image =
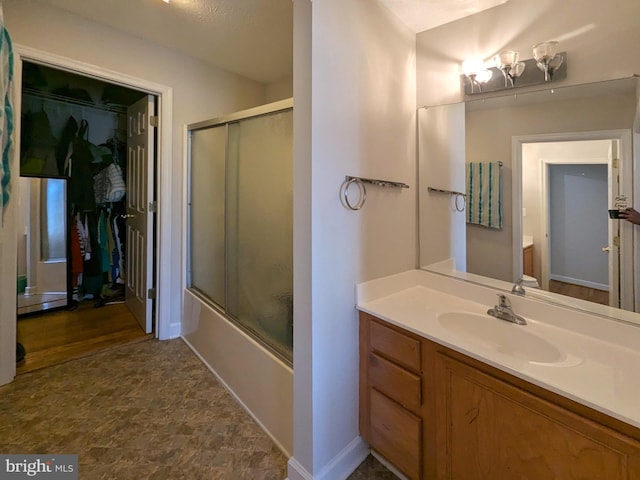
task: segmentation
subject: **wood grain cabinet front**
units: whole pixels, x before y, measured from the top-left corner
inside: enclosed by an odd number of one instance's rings
[[[421,478],[422,443],[421,439],[422,433],[422,420],[373,388],[370,395],[370,412],[371,434],[369,440],[370,444],[385,458],[394,465],[410,479],[417,479]]]
[[[640,480],[640,443],[617,433],[613,430],[567,410],[454,359],[444,353],[438,357],[437,376],[440,385],[437,403],[438,459],[440,479],[491,480],[495,479],[560,480]]]
[[[360,433],[374,450],[410,479],[465,480],[640,480],[640,429],[535,385],[362,312],[360,318]]]
[[[533,244],[523,248],[523,274],[529,276],[534,277],[534,265]]]
[[[423,478],[423,429],[422,414],[423,392],[421,338],[392,326],[385,324],[366,314],[362,314],[361,320],[360,367],[361,371],[360,392],[361,403],[360,414],[360,428],[362,436],[368,441],[372,448],[385,458],[411,480],[419,480]]]

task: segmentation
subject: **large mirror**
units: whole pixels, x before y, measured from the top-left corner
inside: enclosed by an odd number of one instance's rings
[[[17,233],[18,256],[17,260],[18,272],[18,287],[17,310],[19,316],[67,306],[69,302],[67,263],[66,180],[58,178],[19,177],[21,196],[18,203],[18,211],[19,227]]]
[[[535,91],[522,92],[511,90],[491,97],[473,98],[463,103],[424,108],[419,111],[420,263],[426,269],[507,290],[519,279],[524,278],[526,295],[552,302],[638,323],[638,315],[629,313],[640,310],[635,292],[634,227],[628,222],[610,218],[607,210],[633,204],[634,176],[634,123],[637,113],[637,77],[564,87],[549,87]],[[502,225],[495,229],[469,222],[469,201],[460,194],[468,194],[469,163],[498,166]],[[437,236],[432,225],[443,226]]]

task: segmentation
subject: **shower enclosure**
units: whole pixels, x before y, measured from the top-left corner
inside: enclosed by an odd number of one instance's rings
[[[293,321],[293,200],[292,167],[293,123],[292,100],[287,100],[261,108],[189,126],[188,249],[187,285],[189,289],[287,362],[292,362]]]

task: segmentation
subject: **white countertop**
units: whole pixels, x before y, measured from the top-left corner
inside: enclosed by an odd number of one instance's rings
[[[511,374],[640,428],[640,326],[626,324],[513,295],[506,295],[512,302],[515,313],[523,315],[529,324],[520,326],[496,319],[504,324],[504,328],[520,329],[545,340],[557,348],[563,355],[562,361],[540,364],[489,348],[444,326],[438,319],[439,315],[449,312],[466,312],[486,315],[487,309],[498,303],[495,290],[420,270],[413,270],[407,272],[360,284],[356,287],[356,304],[357,308],[419,335],[484,362]]]

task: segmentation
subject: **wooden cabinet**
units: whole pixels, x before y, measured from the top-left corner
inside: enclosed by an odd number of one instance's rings
[[[533,248],[533,244],[523,248],[523,274],[529,276],[534,277],[534,263]]]
[[[424,427],[422,415],[424,379],[422,373],[422,339],[415,335],[379,321],[365,313],[361,313],[360,334],[361,379],[360,384],[360,428],[362,436],[367,440],[373,449],[379,453],[411,480],[423,479],[423,433]]]
[[[532,480],[640,480],[640,430],[561,396],[538,387],[490,366],[396,327],[365,313],[361,313],[360,324],[360,403],[360,425],[362,435],[376,451],[410,479],[471,480],[521,479]]]

